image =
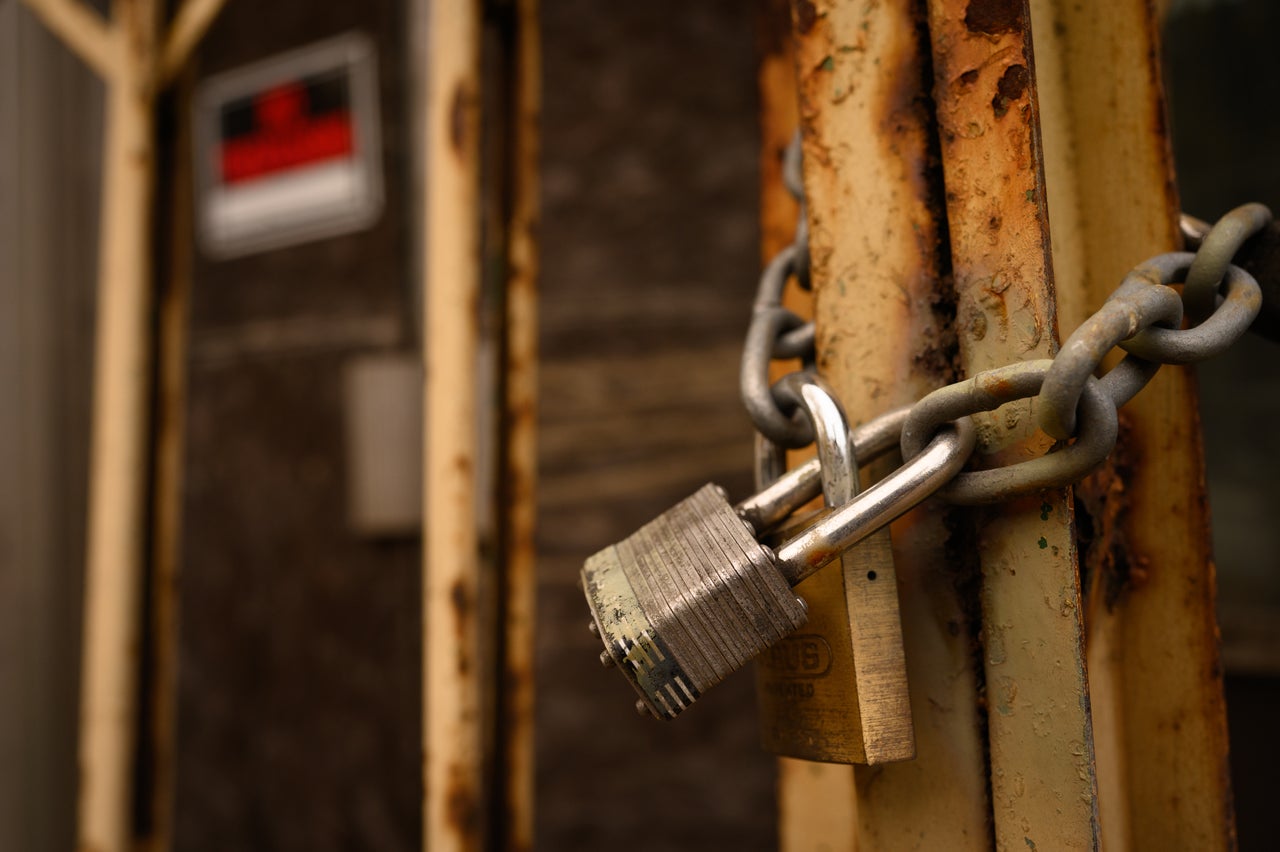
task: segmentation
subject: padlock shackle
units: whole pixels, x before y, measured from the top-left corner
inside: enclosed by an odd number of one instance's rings
[[[923,451],[893,473],[846,504],[838,508],[776,550],[776,567],[793,587],[841,555],[852,546],[907,512],[951,480],[965,464],[972,453],[976,442],[976,431],[969,418],[962,418],[941,429]]]
[[[786,472],[752,496],[744,500],[735,507],[738,514],[760,534],[784,520],[822,492],[822,483],[820,461],[815,457],[803,464]],[[860,466],[898,447],[902,427],[912,406],[905,406],[886,413],[866,423],[850,429],[849,435],[854,455]]]

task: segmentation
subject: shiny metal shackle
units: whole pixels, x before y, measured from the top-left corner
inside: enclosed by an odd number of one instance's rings
[[[850,437],[845,411],[834,392],[826,382],[815,374],[806,372],[796,372],[783,377],[776,385],[776,391],[783,400],[793,403],[806,417],[813,427],[816,456],[820,472],[820,487],[827,507],[832,508],[842,505],[855,497],[859,491],[857,455]],[[778,451],[785,455],[785,448],[777,447]],[[768,471],[758,471],[757,480],[762,474]]]
[[[822,470],[820,458],[815,457],[790,470],[782,471],[785,464],[785,450],[757,434],[757,493],[736,505],[737,512],[759,534],[777,525],[822,492]],[[852,455],[861,466],[898,448],[902,428],[912,407],[905,406],[886,413],[866,423],[850,429],[848,434]]]
[[[969,418],[963,418],[942,428],[923,451],[890,475],[777,548],[775,552],[775,565],[793,587],[838,557],[855,544],[909,511],[954,478],[970,457],[976,444],[976,430]]]

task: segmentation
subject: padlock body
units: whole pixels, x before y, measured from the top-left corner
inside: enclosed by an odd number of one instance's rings
[[[583,586],[599,636],[612,660],[633,684],[648,710],[658,718],[673,719],[710,687],[804,623],[807,609],[775,567],[770,552],[760,545],[717,487],[709,484],[626,539],[588,558],[582,572]]]
[[[910,759],[916,755],[891,544],[887,528],[846,552],[840,562],[808,578],[794,589],[810,604],[810,618],[804,628],[765,651],[756,660],[757,689],[760,711],[762,744],[777,755],[830,763],[880,764]]]

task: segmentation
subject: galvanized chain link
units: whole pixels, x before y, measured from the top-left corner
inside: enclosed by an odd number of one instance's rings
[[[783,165],[783,181],[800,206],[793,242],[778,252],[766,266],[760,278],[743,352],[740,373],[740,391],[743,402],[757,430],[774,443],[787,448],[803,447],[814,441],[813,426],[793,401],[770,384],[770,365],[773,360],[800,359],[804,366],[801,372],[809,370],[814,362],[814,326],[782,305],[782,295],[788,281],[794,277],[803,288],[809,285],[809,260],[807,218],[801,176],[801,150],[798,134],[788,146]]]
[[[913,459],[945,425],[1020,399],[1032,399],[1038,426],[1058,442],[1047,455],[1009,465],[960,473],[938,491],[939,497],[958,504],[992,503],[1077,482],[1104,461],[1116,445],[1119,409],[1147,384],[1163,364],[1188,365],[1219,355],[1248,330],[1262,307],[1262,292],[1252,275],[1232,263],[1243,244],[1273,221],[1271,212],[1261,204],[1246,204],[1231,211],[1211,226],[1184,215],[1180,227],[1194,251],[1159,254],[1134,268],[1099,310],[1068,338],[1055,358],[1023,362],[987,371],[932,392],[911,407],[901,431],[903,461]],[[743,400],[760,434],[777,445],[794,448],[813,442],[812,427],[785,391],[768,383],[771,360],[799,357],[810,371],[814,362],[813,326],[780,305],[783,289],[791,277],[808,286],[808,237],[800,175],[800,151],[797,137],[787,151],[783,179],[802,206],[794,242],[778,253],[762,274],[742,362],[741,385]],[[1105,359],[1117,346],[1127,354],[1111,369],[1098,377]]]

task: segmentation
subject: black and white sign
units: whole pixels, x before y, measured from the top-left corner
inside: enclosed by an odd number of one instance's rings
[[[371,226],[382,210],[382,193],[375,54],[370,40],[358,34],[348,34],[209,78],[199,89],[195,103],[195,145],[199,232],[202,249],[213,257],[226,258],[337,235]]]

